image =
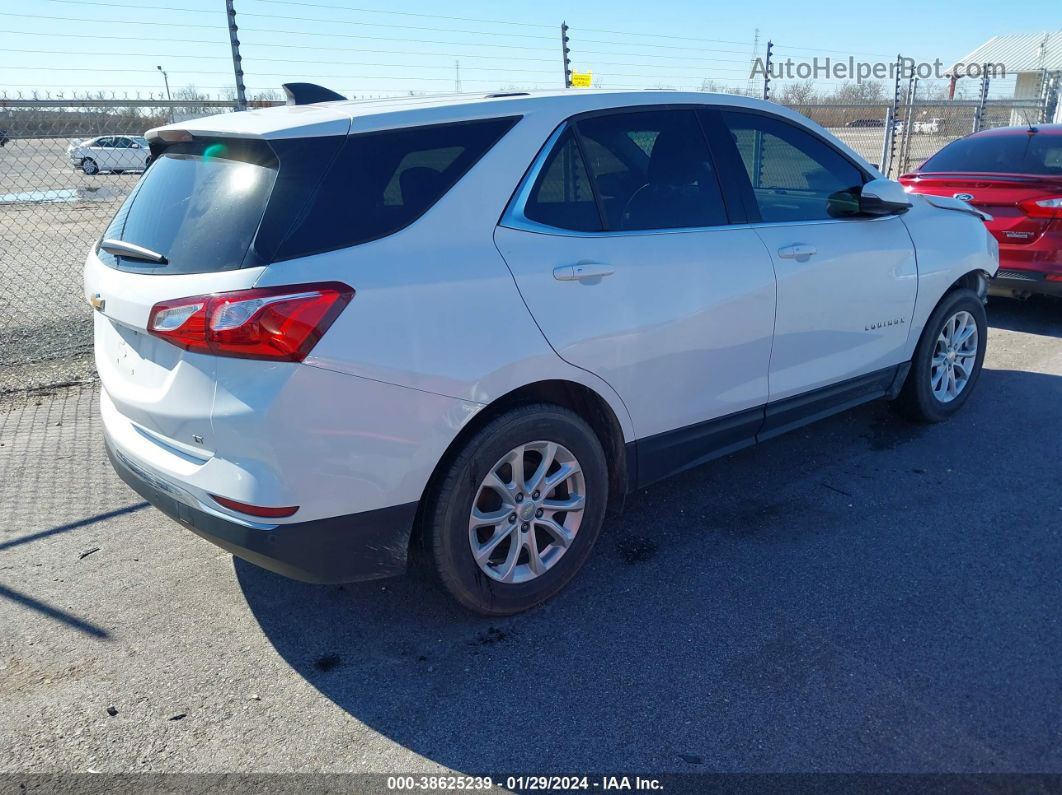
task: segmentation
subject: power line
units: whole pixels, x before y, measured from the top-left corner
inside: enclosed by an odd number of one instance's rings
[[[227,25],[213,25],[191,24],[175,22],[155,22],[139,20],[135,21],[84,18],[76,17],[68,17],[45,15],[32,15],[7,12],[0,12],[0,16],[16,17],[21,18],[55,21],[85,22],[107,24],[146,25],[169,27],[176,27],[210,29],[226,29]]]
[[[323,18],[314,18],[288,15],[264,14],[242,11],[238,13],[239,18],[248,17],[329,24],[335,24],[437,32],[450,32],[474,35],[501,36],[542,40],[552,40],[551,36],[537,34],[501,33],[490,31],[448,28],[444,30],[434,27],[364,22]],[[139,7],[129,5],[105,2],[98,0],[49,0],[50,2],[71,3],[80,6],[95,6],[130,9]],[[203,13],[202,9],[196,9],[184,7],[159,6],[152,9],[191,13]]]
[[[443,15],[350,7],[319,3],[301,2],[294,0],[257,0],[259,2],[283,5],[289,5],[364,13],[408,16],[487,24],[501,24],[517,26],[555,29],[556,25],[520,22],[509,20],[457,17]],[[586,28],[578,26],[576,32],[583,31],[599,33],[648,37],[699,42],[738,44],[745,44],[745,42],[673,35],[609,29]],[[61,0],[65,2],[76,2],[76,0]]]
[[[289,5],[366,13],[371,13],[435,19],[444,19],[452,21],[469,22],[492,24],[503,24],[516,26],[554,29],[557,25],[518,22],[507,20],[471,18],[390,10],[373,9],[339,6],[328,4],[297,2],[293,0],[258,0],[260,2],[284,5]]]
[[[476,55],[465,53],[431,52],[415,52],[396,50],[360,49],[358,52],[380,54],[473,58],[491,60],[554,63],[554,58],[531,58],[502,55]],[[399,67],[405,68],[406,64],[396,64],[334,60],[281,59],[270,56],[268,61],[275,63]],[[229,61],[229,55],[206,56],[183,53],[137,52],[122,51],[122,57],[171,58],[198,60],[212,60]],[[59,50],[46,50],[26,48],[6,48],[6,51],[32,54],[94,56],[113,58],[115,53],[107,51]],[[593,67],[608,66],[635,67],[657,69],[675,68],[677,64],[604,61],[594,60]],[[728,64],[743,63],[743,59],[697,59],[698,63],[724,63]],[[549,70],[524,70],[505,67],[503,71],[533,71],[545,73]],[[466,69],[499,69],[493,66],[466,66]],[[723,71],[739,71],[713,66],[709,68]],[[129,37],[129,41],[139,37]],[[272,47],[285,45],[268,45]],[[317,50],[321,48],[306,47]],[[427,67],[432,64],[423,64]]]
[[[411,52],[407,50],[390,50],[359,48],[360,52],[383,54],[408,55],[438,55],[442,56],[496,60],[554,63],[555,58],[535,58],[513,55],[485,55],[465,53]],[[225,43],[199,39],[180,39],[143,37],[135,35],[101,35],[93,34],[93,39],[118,40],[122,41],[187,43],[204,44],[220,44]],[[260,45],[265,47],[303,50],[349,52],[344,48],[315,45],[306,45],[274,43]],[[42,36],[54,37],[61,34],[23,31],[0,30],[0,33],[19,35]],[[457,42],[434,42],[421,40],[395,39],[397,42],[455,44]],[[164,57],[200,57],[169,54]],[[113,57],[115,53],[84,53],[106,55]],[[152,55],[165,55],[159,52]],[[65,34],[71,37],[75,34]],[[32,52],[42,52],[37,49]]]

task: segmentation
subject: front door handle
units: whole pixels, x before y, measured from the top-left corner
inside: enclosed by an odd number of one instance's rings
[[[779,258],[794,259],[800,262],[806,262],[809,258],[817,253],[816,247],[804,244],[795,244],[788,246],[782,247],[777,250]]]
[[[581,262],[576,264],[557,266],[553,271],[554,278],[560,281],[586,281],[598,279],[613,274],[615,269],[605,263],[591,262]]]

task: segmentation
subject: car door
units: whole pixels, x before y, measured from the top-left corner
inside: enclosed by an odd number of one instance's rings
[[[114,152],[115,156],[116,168],[125,170],[134,169],[143,165],[139,157],[139,149],[133,148],[133,140],[126,136],[120,136],[115,138],[115,148]]]
[[[603,378],[624,400],[638,435],[641,479],[647,481],[694,463],[715,452],[750,443],[762,419],[775,310],[775,283],[771,260],[753,229],[729,223],[740,208],[727,206],[694,109],[632,110],[580,117],[556,131],[525,178],[495,234],[495,240],[542,332],[562,358]]]
[[[870,176],[832,144],[810,130],[775,115],[761,112],[726,110],[717,115],[726,133],[719,139],[732,150],[729,161],[740,174],[755,229],[772,256],[777,274],[777,315],[770,367],[770,401],[775,401],[879,372],[887,379],[887,369],[903,361],[917,289],[917,271],[914,248],[903,221],[897,216],[861,217],[856,214],[858,192]]]
[[[110,136],[105,136],[96,139],[89,147],[88,156],[94,160],[100,170],[110,170],[117,167],[115,163],[115,151],[114,137]]]

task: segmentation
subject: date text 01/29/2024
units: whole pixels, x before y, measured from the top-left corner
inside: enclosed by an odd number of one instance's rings
[[[587,776],[533,776],[507,776],[504,780],[504,789],[519,791],[593,790],[610,791],[623,790],[658,791],[664,788],[660,779],[624,776],[604,776],[599,779],[592,779]],[[439,776],[388,776],[387,787],[389,791],[438,791],[442,790],[475,791],[491,790],[503,783],[488,776],[443,775]]]

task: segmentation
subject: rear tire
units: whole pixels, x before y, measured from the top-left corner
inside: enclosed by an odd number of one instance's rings
[[[537,404],[516,408],[494,419],[472,436],[448,467],[431,501],[425,522],[426,544],[430,566],[442,586],[463,606],[485,616],[511,615],[537,605],[560,591],[583,565],[599,535],[608,501],[609,480],[606,460],[600,441],[588,424],[572,411],[550,404]]]
[[[902,389],[893,405],[902,415],[916,422],[933,423],[944,421],[956,413],[967,401],[980,375],[986,350],[987,334],[986,314],[982,302],[973,290],[962,288],[946,294],[927,321],[912,360],[912,365]]]
[[[81,167],[82,171],[87,175],[94,175],[99,172],[99,168],[95,161],[91,158],[85,158],[82,160]]]

